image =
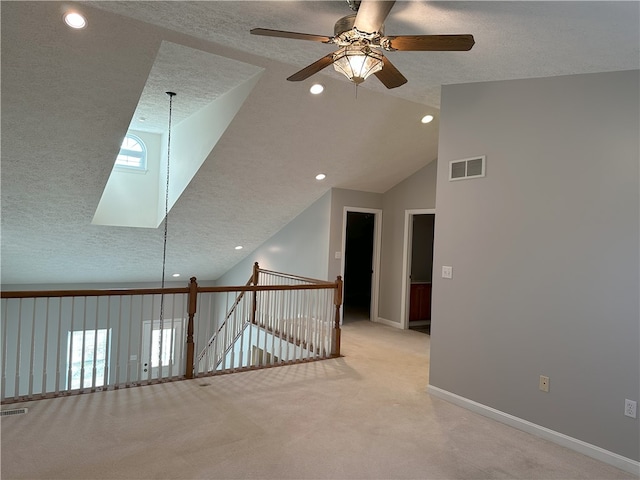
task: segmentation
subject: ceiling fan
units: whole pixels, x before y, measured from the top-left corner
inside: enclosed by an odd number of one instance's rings
[[[475,43],[473,36],[469,34],[451,35],[414,35],[384,36],[384,22],[395,2],[375,0],[346,0],[350,7],[358,12],[339,19],[335,24],[334,37],[259,28],[251,29],[250,34],[313,41],[338,45],[340,49],[327,55],[287,78],[290,81],[302,81],[332,64],[336,70],[342,73],[351,81],[356,84],[362,83],[372,73],[389,89],[403,85],[407,80],[399,71],[380,51],[469,51]]]

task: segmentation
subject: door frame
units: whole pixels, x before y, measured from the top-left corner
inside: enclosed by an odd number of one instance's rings
[[[409,278],[411,270],[412,251],[413,219],[413,215],[432,214],[436,214],[436,209],[407,209],[405,211],[403,257],[401,300],[401,309],[400,316],[402,329],[408,329],[409,322],[410,282]]]
[[[363,213],[369,213],[374,215],[373,250],[372,267],[373,271],[371,281],[371,290],[370,321],[378,322],[379,284],[379,275],[381,256],[382,224],[382,209],[376,209],[360,207],[353,207],[345,206],[343,209],[343,219],[341,255],[341,264],[340,271],[344,280],[346,249],[347,216],[348,212]],[[340,311],[340,323],[342,326],[344,311],[344,304]]]

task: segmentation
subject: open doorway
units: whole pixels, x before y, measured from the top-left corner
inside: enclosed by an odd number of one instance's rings
[[[401,317],[404,330],[409,328],[430,334],[431,320],[431,311],[433,259],[433,245],[435,222],[435,209],[422,209],[420,210],[407,210],[405,214],[405,236],[402,292],[403,298]]]
[[[343,322],[349,322],[375,319],[377,310],[377,266],[379,262],[379,229],[381,210],[360,209],[345,207],[343,238],[343,253],[342,272],[344,284],[343,289]]]

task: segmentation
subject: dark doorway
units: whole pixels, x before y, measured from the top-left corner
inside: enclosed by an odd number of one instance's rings
[[[409,319],[409,328],[430,334],[431,318],[432,279],[433,259],[434,224],[435,218],[434,214],[413,215],[411,249]]]
[[[345,250],[344,284],[343,309],[344,307],[343,322],[362,320],[370,320],[372,282],[375,214],[371,213],[353,212],[348,211],[346,222]]]

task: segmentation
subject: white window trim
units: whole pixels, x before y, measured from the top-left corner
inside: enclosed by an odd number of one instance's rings
[[[141,162],[140,166],[129,165],[121,164],[117,163],[117,159],[123,151],[122,146],[119,151],[114,166],[114,170],[124,171],[132,173],[147,173],[148,153],[147,148],[145,143],[140,137],[136,135],[131,133],[127,133],[124,139],[130,138],[137,142],[142,148]],[[124,153],[129,153],[136,158],[138,152],[130,150],[125,150]]]

